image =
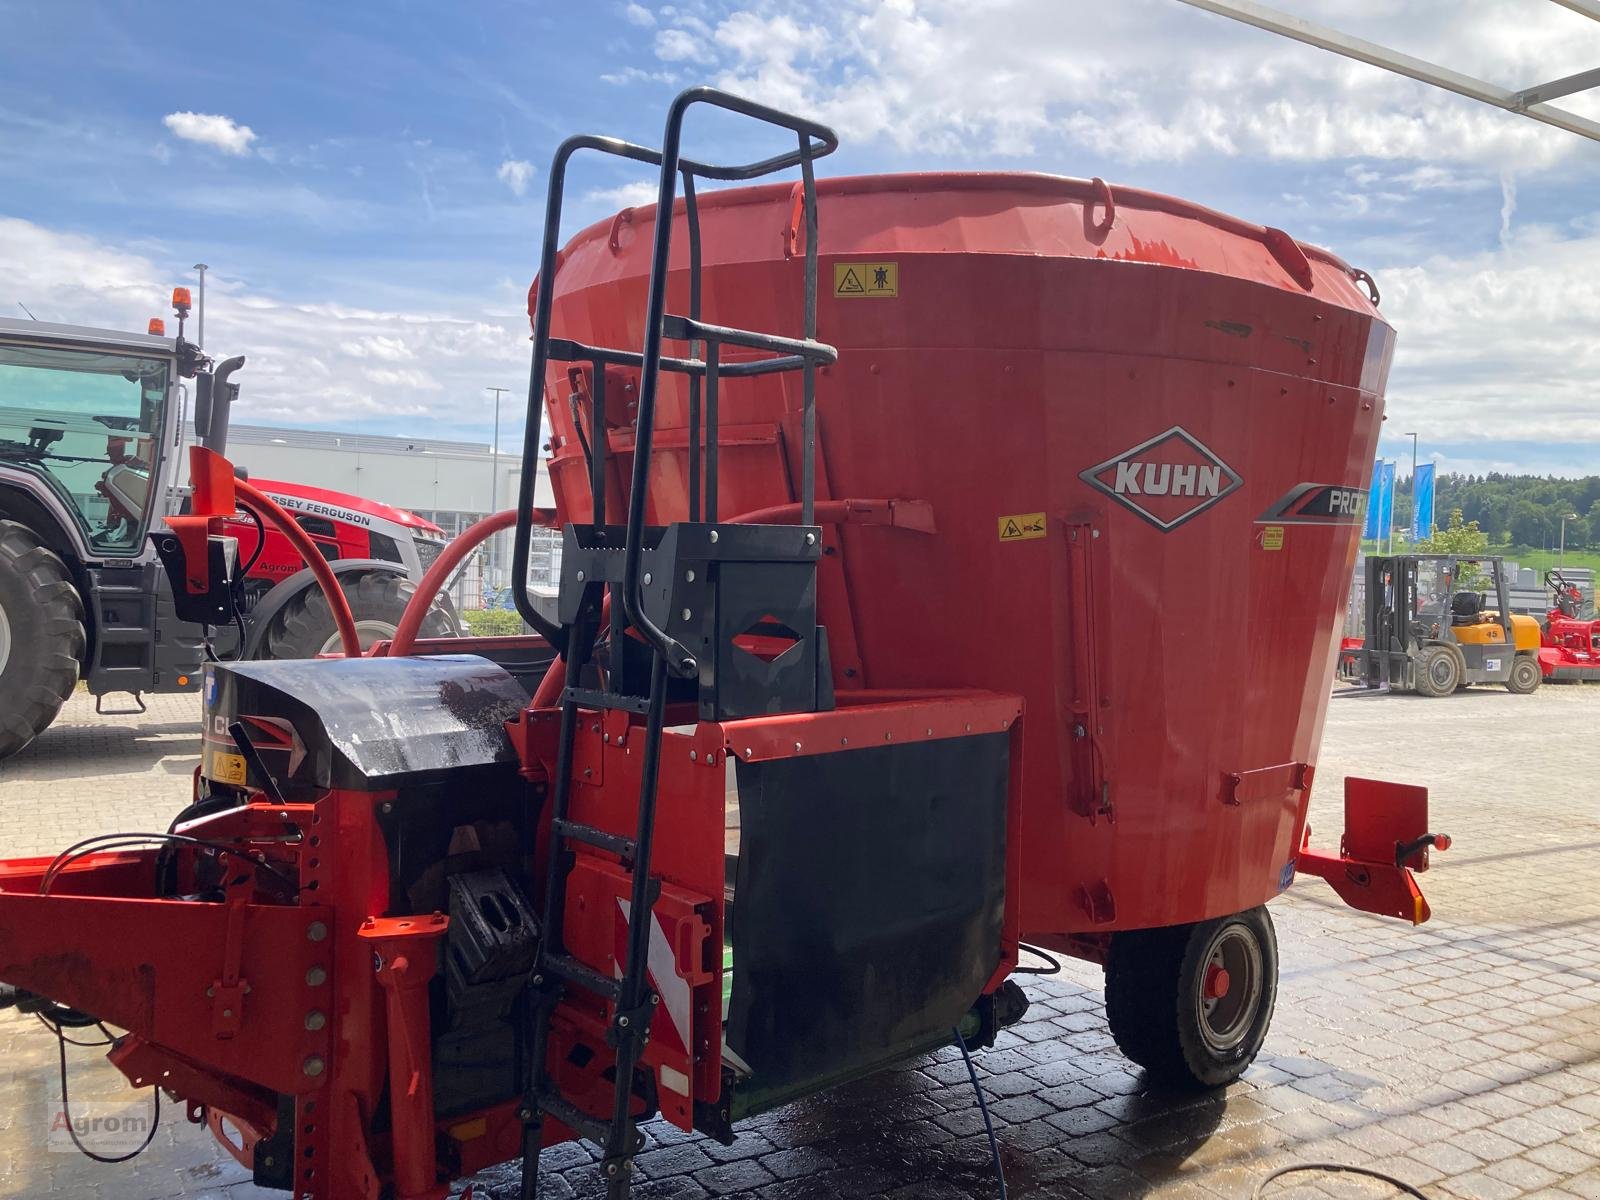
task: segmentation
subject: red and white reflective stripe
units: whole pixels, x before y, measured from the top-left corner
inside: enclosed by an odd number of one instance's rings
[[[676,958],[660,918],[652,914],[647,958],[648,974],[669,1017],[676,1039],[673,1049],[687,1053],[690,1042],[691,991],[689,984],[679,973]],[[621,964],[626,954],[626,933],[631,907],[630,900],[619,897],[617,901],[622,919],[619,924],[616,974],[620,979],[622,970]]]

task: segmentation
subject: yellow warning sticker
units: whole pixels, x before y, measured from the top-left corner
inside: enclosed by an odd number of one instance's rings
[[[1003,542],[1041,538],[1046,535],[1046,514],[1041,512],[1003,516],[998,519],[999,540]]]
[[[213,781],[235,785],[244,785],[246,781],[246,761],[241,755],[221,752],[215,752],[212,756],[210,777]]]
[[[833,295],[838,298],[897,298],[899,294],[898,283],[898,264],[894,262],[870,262],[866,263],[834,263],[834,280]]]
[[[1279,551],[1283,548],[1285,531],[1282,525],[1270,525],[1264,527],[1262,535],[1262,546],[1264,550],[1273,551]]]

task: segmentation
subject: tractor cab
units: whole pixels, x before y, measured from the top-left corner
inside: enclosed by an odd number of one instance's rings
[[[1444,696],[1476,683],[1500,683],[1513,692],[1530,692],[1539,685],[1540,628],[1532,618],[1510,612],[1503,559],[1494,556],[1404,555],[1367,558],[1365,640],[1362,656],[1362,680],[1368,687],[1410,691],[1429,696]]]
[[[84,329],[6,320],[0,324],[0,467],[34,495],[37,503],[68,518],[67,526],[77,534],[86,557],[139,557],[152,517],[161,510],[152,490],[166,483],[162,470],[170,456],[173,430],[168,427],[180,375],[174,341],[162,337],[118,335],[116,344],[92,340]]]

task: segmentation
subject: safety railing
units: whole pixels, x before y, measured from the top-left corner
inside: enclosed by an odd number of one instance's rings
[[[543,244],[535,294],[533,347],[513,559],[513,597],[521,617],[565,653],[566,632],[535,609],[527,583],[544,377],[550,361],[585,362],[592,366],[589,431],[586,447],[594,524],[604,524],[607,442],[605,418],[605,365],[630,366],[641,371],[628,505],[622,601],[628,623],[652,644],[674,673],[691,677],[698,670],[694,655],[653,622],[643,608],[641,568],[656,403],[663,369],[689,377],[689,520],[717,520],[717,429],[720,380],[794,371],[802,372],[802,522],[811,523],[815,502],[815,370],[837,359],[835,349],[816,341],[817,287],[817,217],[814,161],[838,148],[837,135],[817,122],[703,86],[682,92],[670,106],[660,151],[611,138],[583,134],[565,140],[556,151],[548,180]],[[657,206],[642,346],[638,352],[551,337],[551,323],[566,173],[572,157],[585,149],[659,167]],[[745,182],[799,166],[805,230],[803,333],[799,338],[709,324],[701,320],[701,238],[695,178]],[[681,156],[684,117],[696,105],[716,107],[796,134],[797,149],[744,165],[716,165]],[[689,312],[675,317],[665,312],[674,205],[682,181],[689,252]],[[767,353],[769,357],[723,363],[720,350],[725,345]],[[663,355],[663,339],[688,342],[688,357]]]

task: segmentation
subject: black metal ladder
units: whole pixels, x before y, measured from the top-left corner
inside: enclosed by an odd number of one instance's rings
[[[580,709],[621,709],[638,712],[638,699],[570,686],[563,691],[558,761],[544,902],[544,926],[530,989],[535,1020],[529,1053],[529,1075],[522,1113],[524,1124],[524,1161],[521,1192],[525,1200],[536,1198],[543,1117],[549,1115],[601,1147],[609,1196],[626,1197],[633,1172],[633,1155],[643,1143],[633,1117],[634,1073],[643,1052],[659,996],[650,988],[647,966],[651,911],[659,894],[659,883],[650,876],[660,746],[665,707],[666,677],[664,661],[658,653],[653,662],[649,695],[642,703],[645,713],[643,776],[635,835],[630,839],[569,819],[572,760]],[[614,853],[632,876],[622,979],[612,979],[567,954],[563,943],[566,885],[573,863],[571,842],[584,843]],[[613,1015],[607,1038],[617,1057],[612,1110],[604,1119],[585,1112],[560,1095],[545,1072],[551,1016],[568,988],[580,988],[611,1004]]]
[[[797,370],[804,374],[802,525],[811,525],[815,500],[815,368],[837,360],[834,349],[816,341],[817,225],[813,160],[835,150],[838,138],[823,125],[706,87],[680,93],[670,108],[660,151],[586,134],[563,141],[552,162],[535,307],[534,341],[513,567],[513,590],[519,613],[563,654],[567,673],[562,699],[540,948],[527,996],[532,1025],[524,1090],[522,1200],[536,1200],[544,1117],[550,1116],[601,1147],[609,1200],[624,1200],[630,1189],[634,1155],[643,1143],[634,1118],[635,1077],[659,998],[649,983],[648,956],[652,911],[661,887],[651,873],[661,745],[670,679],[698,676],[696,655],[647,612],[641,567],[647,535],[645,516],[656,398],[662,369],[689,376],[690,522],[718,520],[716,465],[719,380]],[[585,575],[574,562],[563,560],[561,622],[553,622],[536,608],[528,591],[528,566],[544,378],[549,361],[588,362],[594,371],[587,447],[594,529],[605,531],[606,427],[604,413],[606,365],[636,366],[640,372],[634,457],[621,572]],[[551,336],[551,317],[566,167],[573,154],[585,148],[660,167],[658,203],[642,348],[638,351],[589,346]],[[800,339],[707,324],[701,320],[701,248],[694,179],[749,180],[794,167],[801,169],[806,228],[804,332]],[[632,839],[571,819],[573,759],[581,711],[621,710],[643,718],[642,778]],[[563,941],[566,893],[576,842],[616,855],[632,878],[621,979],[610,978],[567,954]],[[613,1013],[607,1039],[616,1057],[612,1108],[604,1117],[582,1111],[561,1094],[545,1070],[553,1012],[571,987],[604,999]],[[797,149],[739,166],[714,166],[680,156],[683,118],[695,104],[719,108],[796,134]],[[665,303],[674,203],[681,178],[689,243],[689,314],[669,316]],[[648,685],[643,694],[630,694],[618,662],[631,628],[649,647]],[[602,598],[610,592],[612,667],[604,689],[583,686],[601,628]],[[769,357],[722,363],[723,344],[765,352]],[[688,358],[663,357],[662,339],[688,342]]]

